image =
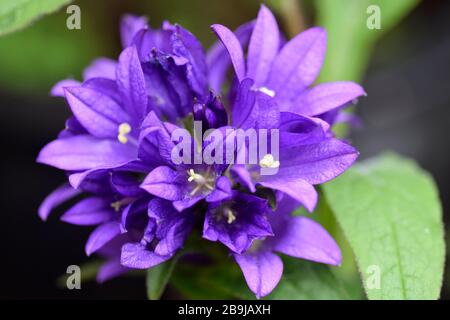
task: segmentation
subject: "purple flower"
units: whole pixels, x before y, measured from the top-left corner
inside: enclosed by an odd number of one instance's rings
[[[121,258],[122,265],[132,268],[143,269],[148,269],[171,258],[182,245],[184,241],[192,229],[194,220],[193,217],[193,211],[187,210],[183,212],[179,212],[172,206],[171,202],[161,199],[153,199],[148,204],[148,222],[140,242],[131,242],[127,243],[122,247]]]
[[[341,261],[341,254],[338,246],[331,236],[327,232],[327,231],[316,222],[304,216],[291,216],[291,212],[295,209],[295,203],[286,198],[282,198],[278,203],[278,207],[274,214],[269,215],[274,235],[263,240],[256,241],[245,254],[234,254],[235,259],[242,271],[249,287],[255,294],[259,298],[269,294],[276,286],[280,280],[283,272],[283,262],[276,253],[281,253],[292,257],[299,258],[332,265],[340,265]]]
[[[312,88],[308,88],[315,80],[322,66],[325,54],[326,44],[326,32],[321,28],[312,28],[301,33],[285,44],[281,43],[279,30],[275,18],[268,8],[262,5],[260,10],[249,43],[246,63],[244,57],[244,51],[236,35],[224,26],[216,24],[211,27],[227,49],[233,65],[237,79],[241,83],[246,77],[254,80],[253,89],[265,93],[274,98],[281,111],[293,112],[305,116],[317,116],[342,106],[365,94],[363,89],[357,84],[350,82],[337,82],[320,84]]]
[[[281,278],[283,265],[278,253],[334,265],[340,264],[341,256],[336,243],[320,225],[305,217],[294,217],[289,214],[301,204],[311,212],[316,205],[318,196],[314,186],[334,178],[352,165],[358,154],[354,148],[334,137],[329,126],[336,121],[343,106],[364,93],[361,87],[351,82],[323,84],[310,88],[322,65],[325,49],[325,32],[319,28],[310,29],[284,44],[272,13],[263,5],[256,21],[242,25],[234,33],[219,24],[212,27],[220,39],[206,54],[200,42],[185,28],[165,22],[160,29],[152,29],[145,18],[127,15],[121,21],[121,41],[124,48],[117,61],[106,58],[97,59],[84,72],[82,83],[67,78],[56,84],[51,93],[65,98],[73,114],[66,122],[66,128],[40,152],[37,161],[66,171],[69,182],[48,195],[39,209],[39,215],[45,220],[53,208],[72,198],[80,198],[60,219],[66,222],[83,226],[95,226],[85,246],[87,256],[96,253],[107,259],[96,277],[102,282],[132,269],[148,269],[173,257],[183,246],[188,236],[202,227],[203,239],[220,242],[228,248],[241,268],[248,285],[258,298],[270,293]],[[240,145],[228,129],[249,130],[267,130],[268,147],[262,150],[262,137],[257,137],[258,155],[255,163],[224,162],[230,154],[234,160],[247,153],[251,147],[249,140]],[[234,68],[236,77],[229,90],[219,96],[230,63]],[[275,196],[278,209],[273,213],[267,194]],[[192,126],[193,120],[201,122],[200,141],[196,137],[197,126]],[[222,159],[220,163],[197,157],[209,153],[211,159]],[[229,151],[215,146],[228,147],[230,142],[238,148]],[[243,48],[249,45],[246,63]]]
[[[238,177],[253,193],[257,185],[281,191],[294,199],[311,211],[313,211],[317,202],[317,193],[313,186],[330,180],[342,173],[356,160],[358,153],[353,147],[333,137],[326,122],[320,119],[289,112],[280,112],[276,100],[266,94],[252,89],[253,81],[249,79],[244,79],[239,87],[235,103],[233,107],[233,115],[232,124],[236,127],[245,129],[249,128],[278,129],[279,139],[279,149],[276,159],[269,149],[265,154],[258,154],[257,164],[251,165],[236,165],[231,169]],[[273,170],[273,174],[261,174],[261,169],[268,170]]]
[[[211,203],[207,210],[203,228],[203,238],[213,241],[220,241],[225,245],[233,252],[239,254],[244,253],[251,245],[255,239],[259,239],[273,235],[271,226],[268,220],[267,216],[271,210],[268,204],[267,200],[254,196],[235,191],[230,191],[229,196],[221,201]]]

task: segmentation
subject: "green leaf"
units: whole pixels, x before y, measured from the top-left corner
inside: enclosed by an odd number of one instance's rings
[[[162,295],[168,283],[176,264],[178,260],[178,255],[166,262],[161,264],[147,270],[146,281],[147,295],[149,300],[158,300]]]
[[[340,177],[324,185],[326,198],[354,252],[366,292],[369,299],[435,299],[439,297],[443,274],[445,249],[441,208],[437,189],[431,176],[418,167],[413,161],[390,154],[378,157],[355,165]]]
[[[57,10],[62,6],[71,2],[71,0],[2,0],[0,3],[0,36],[17,30],[26,26],[43,15],[51,13]]]
[[[328,33],[328,40],[327,53],[324,66],[319,77],[319,82],[330,81],[338,81],[349,80],[360,81],[367,65],[371,51],[375,43],[383,33],[395,26],[403,17],[415,7],[420,0],[317,0],[314,2],[318,11],[318,24],[324,27]],[[379,5],[381,16],[381,30],[374,29],[372,30],[367,27],[367,19],[369,16],[366,9],[371,5]]]
[[[247,286],[241,271],[232,258],[226,255],[223,255],[213,263],[209,263],[198,265],[186,264],[180,264],[170,280],[170,282],[185,298],[192,299],[204,299],[208,300],[215,299],[256,299]]]
[[[288,300],[292,299],[297,300],[333,300],[352,299],[344,285],[337,279],[328,266],[312,262],[291,258],[283,258],[284,270],[282,279],[277,287],[268,297],[268,299],[279,300],[277,299]]]

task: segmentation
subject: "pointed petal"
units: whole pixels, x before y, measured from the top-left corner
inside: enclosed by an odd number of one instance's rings
[[[145,81],[143,72],[139,58],[135,47],[133,46],[127,48],[121,53],[116,71],[116,77],[119,90],[123,98],[125,108],[132,117],[134,125],[140,125],[147,113],[147,95]]]
[[[116,217],[116,213],[111,206],[111,201],[105,198],[101,197],[90,197],[80,201],[68,210],[61,218],[62,221],[73,224],[78,225],[85,225],[83,226],[95,225],[107,222],[112,220]]]
[[[312,185],[305,181],[301,179],[293,177],[285,176],[281,177],[278,173],[274,176],[264,176],[267,177],[271,177],[266,180],[260,182],[261,185],[270,188],[281,191],[298,201],[310,212],[313,211],[317,203],[318,196],[316,191]]]
[[[227,50],[221,41],[217,41],[209,50],[207,54],[208,73],[208,77],[209,85],[215,93],[220,93],[222,84],[226,75],[228,69],[231,63],[231,61]],[[237,28],[234,32],[234,34],[240,43],[241,47],[246,47],[249,41],[252,31],[254,27],[255,21],[251,21],[243,24]]]
[[[69,184],[64,184],[52,192],[47,196],[39,207],[38,212],[41,219],[45,221],[48,217],[52,210],[64,202],[74,197],[80,193],[80,191],[73,188]]]
[[[280,145],[280,160],[281,164],[278,172],[276,176],[280,179],[286,177],[299,178],[311,184],[320,184],[330,180],[338,176],[351,166],[358,156],[357,150],[351,146],[337,139],[329,138],[318,142],[314,142],[309,144],[305,143],[301,143],[294,145],[296,141],[291,141],[291,146],[284,148],[282,139]]]
[[[175,25],[173,29],[174,31],[171,38],[173,52],[176,56],[184,58],[188,61],[186,68],[186,74],[190,85],[200,98],[206,94],[207,86],[207,71],[206,56],[202,45],[193,34],[179,25]]]
[[[246,77],[239,85],[235,101],[233,105],[232,116],[232,125],[237,128],[241,128],[245,129],[254,126],[256,116],[254,110],[255,109],[256,95],[252,88],[254,81]]]
[[[111,98],[120,105],[122,103],[122,99],[120,95],[116,81],[114,80],[109,79],[105,78],[91,78],[87,80],[82,84],[83,87],[91,89],[107,96]]]
[[[119,171],[117,172],[112,172],[110,180],[111,180],[111,184],[114,190],[120,194],[126,197],[132,197],[130,198],[139,197],[145,194],[145,191],[141,189],[139,185],[139,180],[132,173],[128,172]]]
[[[287,43],[282,49],[274,61],[269,78],[267,87],[276,92],[277,99],[284,101],[288,101],[295,98],[307,87],[313,83],[319,73],[323,63],[326,47],[326,33],[324,29],[316,27],[307,30],[301,33]]]
[[[173,201],[177,200],[181,200],[183,197],[183,181],[187,183],[187,176],[182,177],[179,172],[175,171],[170,168],[166,166],[160,166],[151,171],[147,176],[141,185],[141,188],[154,195],[164,199]]]
[[[83,80],[87,80],[91,78],[95,78],[99,77],[115,80],[115,73],[117,62],[111,59],[107,58],[98,58],[91,63],[83,72]]]
[[[234,68],[238,81],[241,82],[244,78],[246,74],[245,65],[244,55],[243,50],[239,41],[236,37],[234,33],[226,27],[219,24],[215,24],[211,26],[211,27],[225,47],[228,52]]]
[[[244,254],[242,255],[234,254],[235,259],[243,273],[248,286],[258,299],[269,294],[276,287],[280,280],[283,272],[283,264],[281,259],[274,253],[267,251],[261,251],[251,254]]]
[[[81,84],[80,82],[72,79],[65,79],[58,82],[53,86],[51,90],[50,95],[54,97],[65,97],[64,88],[67,87],[80,86]]]
[[[106,261],[99,269],[96,276],[97,283],[101,283],[100,284],[119,276],[131,270],[121,265],[119,260],[117,259],[113,259]]]
[[[289,217],[281,230],[278,230],[277,236],[268,240],[273,249],[284,254],[294,257],[332,265],[340,265],[342,259],[340,249],[335,241],[322,226],[313,220],[306,217]]]
[[[88,170],[94,168],[113,168],[127,163],[136,158],[136,151],[134,147],[128,144],[122,144],[117,141],[109,140],[100,140],[88,135],[79,135],[73,137],[55,140],[46,145],[41,151],[37,159],[37,162],[56,167],[63,170],[74,171]]]
[[[270,10],[266,6],[261,5],[253,32],[250,40],[247,59],[248,65],[247,76],[255,81],[255,86],[258,87],[262,86],[266,81],[272,65],[272,63],[278,53],[279,45],[279,31],[276,20]]]
[[[122,16],[120,24],[120,32],[122,47],[125,48],[131,45],[132,40],[138,31],[147,27],[147,18],[144,16],[139,16],[128,14]]]
[[[127,243],[122,247],[121,260],[121,264],[126,267],[138,269],[147,269],[157,265],[171,258],[171,256],[162,256],[158,255],[153,252],[148,250],[142,245],[138,243]]]
[[[94,136],[100,138],[117,138],[118,130],[118,126],[122,123],[129,122],[129,117],[115,100],[108,96],[90,88],[80,86],[76,87],[65,88],[65,95],[73,113],[85,129]]]
[[[222,176],[216,181],[216,185],[215,188],[205,199],[209,202],[214,202],[221,201],[225,199],[230,198],[232,195],[232,187],[230,182],[228,178],[224,176]]]
[[[192,198],[188,197],[184,199],[175,201],[173,203],[174,208],[178,211],[181,212],[189,208],[190,208],[203,199],[204,199],[204,196],[200,195],[193,197]]]
[[[331,83],[326,83],[320,84],[306,91],[297,98],[293,103],[288,105],[288,110],[284,107],[281,109],[302,115],[307,116],[313,116],[321,114],[342,106],[365,94],[363,88],[358,84],[351,82],[333,82]]]
[[[90,235],[85,247],[85,251],[88,256],[100,249],[105,245],[112,240],[118,235],[120,234],[120,224],[116,221],[111,221],[113,222],[108,222],[101,225],[96,228]]]
[[[245,167],[244,165],[234,165],[231,167],[231,171],[236,174],[239,179],[248,187],[250,191],[254,193],[256,190],[255,184],[253,183],[252,178],[249,172]]]

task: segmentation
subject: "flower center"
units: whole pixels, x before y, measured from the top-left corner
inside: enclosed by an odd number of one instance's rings
[[[187,181],[191,182],[195,182],[197,184],[193,190],[191,191],[190,195],[193,196],[198,192],[203,189],[204,190],[212,191],[214,188],[214,178],[209,176],[210,171],[210,167],[208,169],[204,175],[197,173],[192,168],[187,171],[188,177]]]
[[[128,141],[128,135],[131,131],[132,130],[131,126],[128,123],[124,122],[125,123],[121,123],[118,128],[118,134],[117,138],[122,144],[126,144]]]
[[[259,162],[260,167],[263,168],[270,168],[274,169],[279,167],[280,166],[280,162],[277,160],[275,160],[272,154],[266,154]]]

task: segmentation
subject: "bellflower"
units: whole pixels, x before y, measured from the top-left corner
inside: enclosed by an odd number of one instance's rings
[[[73,114],[66,122],[66,128],[40,152],[37,161],[65,171],[70,181],[48,195],[38,211],[44,221],[54,207],[76,197],[77,201],[60,219],[74,225],[95,226],[86,244],[86,255],[99,254],[106,260],[96,276],[101,283],[131,269],[147,269],[170,259],[180,250],[191,233],[201,232],[204,240],[221,243],[228,248],[241,269],[249,287],[258,298],[269,294],[281,279],[283,267],[280,254],[338,266],[342,260],[338,246],[322,227],[307,217],[292,217],[291,212],[301,205],[311,212],[316,205],[318,195],[314,186],[331,180],[351,166],[358,154],[354,148],[336,138],[330,129],[341,108],[364,93],[360,86],[351,82],[340,82],[311,86],[320,70],[325,52],[325,31],[319,28],[309,29],[288,42],[283,41],[272,13],[263,5],[256,20],[242,25],[234,33],[219,24],[211,26],[221,41],[213,45],[207,54],[195,36],[183,27],[166,22],[158,29],[150,28],[145,18],[127,15],[121,21],[121,40],[123,49],[117,61],[105,58],[96,59],[83,73],[83,82],[67,79],[55,84],[51,94],[65,98]],[[251,146],[249,140],[238,146],[237,138],[227,131],[265,130],[270,147],[263,148],[263,138],[257,137],[258,153],[255,163],[241,163],[235,159],[249,152]],[[197,155],[209,152],[213,159],[228,160],[229,151],[215,146],[227,146],[229,142],[236,148],[231,151],[232,161],[210,162]],[[228,69],[232,64],[235,76],[229,90],[222,90]],[[276,211],[269,201],[268,193],[276,199]],[[248,55],[244,60],[244,48],[248,46]],[[196,123],[201,125],[198,138]]]

